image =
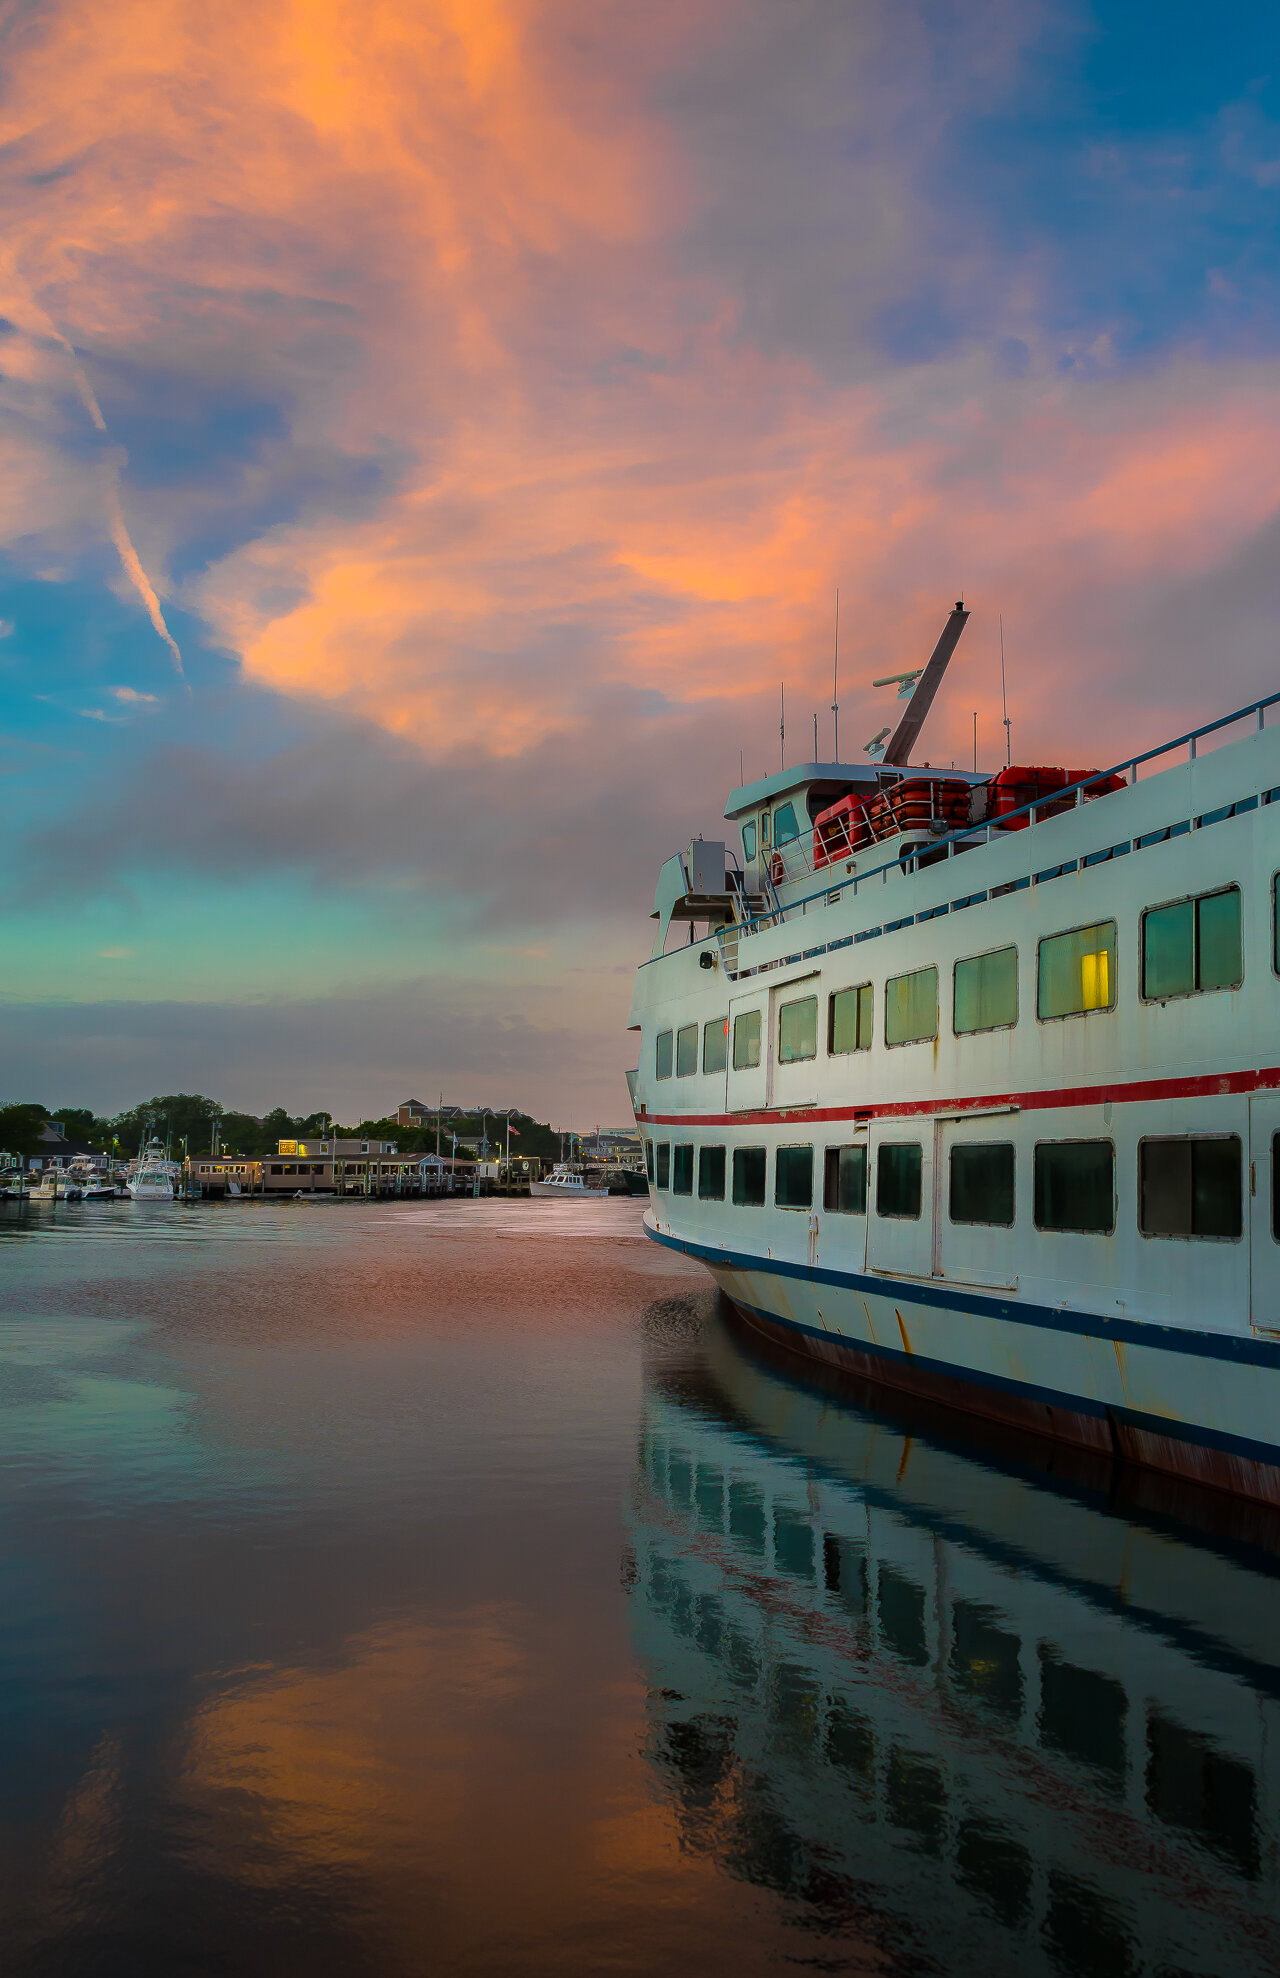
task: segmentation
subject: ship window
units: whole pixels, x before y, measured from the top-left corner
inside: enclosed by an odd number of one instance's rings
[[[727,1054],[728,1022],[726,1018],[719,1018],[704,1025],[702,1067],[704,1074],[718,1073],[726,1070]]]
[[[780,1005],[778,1013],[778,1061],[783,1064],[813,1059],[817,1054],[817,996],[810,996]]]
[[[784,1146],[777,1149],[775,1164],[775,1204],[780,1207],[796,1209],[808,1209],[812,1206],[813,1152],[812,1146]]]
[[[872,1041],[874,995],[871,983],[836,991],[830,995],[828,1003],[828,1051],[832,1056],[870,1049]]]
[[[672,1193],[682,1195],[692,1195],[693,1185],[694,1150],[691,1143],[676,1143],[673,1149]]]
[[[643,1142],[646,1179],[652,1184],[654,1180],[654,1159],[653,1142],[646,1138]]]
[[[1110,1140],[1037,1143],[1034,1152],[1034,1223],[1039,1230],[1110,1234],[1115,1227],[1114,1174],[1114,1146]]]
[[[658,1034],[656,1041],[656,1077],[661,1080],[672,1077],[673,1061],[673,1033],[668,1030]]]
[[[1142,995],[1149,1000],[1161,1000],[1240,984],[1243,976],[1240,888],[1233,887],[1146,912],[1142,918]]]
[[[1243,1206],[1240,1139],[1236,1136],[1145,1139],[1139,1144],[1139,1225],[1144,1236],[1237,1239],[1242,1235]]]
[[[1012,1143],[975,1143],[952,1146],[950,1158],[949,1212],[952,1223],[1009,1226],[1014,1222],[1015,1192],[1015,1151]]]
[[[733,1157],[733,1203],[740,1206],[763,1206],[766,1198],[766,1150],[762,1147],[734,1148]]]
[[[735,1019],[733,1037],[733,1069],[738,1070],[757,1068],[760,1063],[761,1015],[759,1009],[740,1013]]]
[[[721,1146],[704,1146],[699,1150],[698,1173],[698,1194],[700,1199],[723,1201],[725,1192],[725,1148]]]
[[[1038,952],[1038,1016],[1044,1020],[1114,1008],[1116,987],[1116,928],[1114,920],[1087,926],[1042,939]]]
[[[754,822],[745,822],[742,827],[742,842],[745,862],[750,862],[754,860],[756,851],[756,827]]]
[[[670,1179],[670,1143],[659,1143],[656,1152],[656,1184],[658,1188],[665,1189],[669,1187]]]
[[[953,1025],[956,1036],[1017,1025],[1018,1011],[1017,950],[1011,946],[993,952],[957,961],[954,973]]]
[[[793,805],[789,802],[779,807],[774,814],[774,841],[776,848],[792,842],[799,836],[799,829]]]
[[[887,980],[885,992],[885,1044],[891,1046],[935,1039],[938,1031],[938,971],[934,965]]]
[[[676,1074],[679,1078],[696,1074],[698,1067],[698,1027],[696,1023],[679,1028],[676,1034]]]
[[[824,1169],[824,1209],[833,1213],[866,1214],[867,1149],[864,1144],[830,1147],[825,1150]]]
[[[761,850],[767,849],[770,842],[770,813],[765,810],[760,813],[759,824]]]
[[[922,1150],[919,1143],[883,1143],[877,1151],[876,1194],[876,1213],[883,1218],[919,1219],[921,1212],[922,1188]]]

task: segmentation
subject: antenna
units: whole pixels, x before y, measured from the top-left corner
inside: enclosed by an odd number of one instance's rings
[[[977,711],[973,711],[973,769],[976,774],[977,769]]]
[[[780,683],[781,691],[780,737],[780,750],[781,768],[785,770],[785,680]]]
[[[836,586],[835,595],[835,623],[833,665],[833,761],[839,762],[838,723],[838,636],[839,614],[839,592]]]
[[[814,721],[814,758],[815,764],[818,760],[818,750],[819,746],[818,737],[818,716],[815,710],[813,719]]]
[[[1011,765],[1011,726],[1007,711],[1007,702],[1002,613],[999,622],[1002,693],[1002,704],[1003,724],[1006,734],[1006,767]]]
[[[740,787],[745,784],[745,778],[743,752],[740,748],[739,754],[740,758]]]

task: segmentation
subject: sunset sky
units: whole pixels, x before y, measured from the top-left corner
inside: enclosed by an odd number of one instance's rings
[[[202,1089],[239,1108],[374,1114],[408,1096],[520,1105],[563,1126],[625,1120],[626,1010],[659,863],[698,830],[715,835],[730,786],[776,765],[779,680],[797,743],[817,709],[828,755],[832,597],[840,586],[843,753],[884,724],[872,677],[922,661],[956,596],[973,611],[922,753],[966,755],[973,709],[985,760],[1001,759],[997,617],[1004,617],[1016,759],[1101,764],[1280,684],[1280,18],[1273,7],[1144,0],[416,0],[14,0],[2,13],[0,791],[5,829],[0,1098],[114,1110],[159,1090]]]

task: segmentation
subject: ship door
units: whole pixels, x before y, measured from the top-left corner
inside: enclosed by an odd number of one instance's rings
[[[1029,1203],[1018,1199],[1015,1148],[1016,1115],[1010,1111],[936,1123],[936,1223],[935,1270],[942,1278],[1006,1291],[1017,1288],[1015,1237],[1019,1222],[1025,1228],[1030,1222]]]
[[[1247,1200],[1250,1236],[1250,1287],[1251,1321],[1255,1328],[1280,1336],[1280,1109],[1280,1094],[1270,1093],[1250,1098],[1250,1161]]]
[[[769,1069],[769,998],[767,988],[754,993],[731,999],[729,1011],[727,1103],[729,1111],[762,1110],[766,1104]]]
[[[935,1160],[934,1156],[935,1124],[931,1119],[910,1118],[873,1123],[869,1135],[868,1216],[868,1267],[872,1270],[928,1279],[933,1273]]]

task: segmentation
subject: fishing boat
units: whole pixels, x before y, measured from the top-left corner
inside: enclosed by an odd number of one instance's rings
[[[137,1161],[126,1183],[126,1190],[131,1199],[140,1202],[166,1201],[171,1202],[175,1199],[175,1180],[180,1171],[175,1164],[166,1159],[163,1148],[158,1141],[153,1140],[140,1153]]]
[[[29,1200],[45,1202],[79,1202],[83,1197],[83,1187],[69,1172],[56,1167],[50,1167],[43,1172],[37,1185],[26,1192]]]
[[[80,1186],[82,1199],[86,1201],[117,1200],[117,1189],[113,1180],[96,1164],[91,1156],[83,1155],[74,1157],[69,1164],[67,1174]]]
[[[565,1163],[555,1165],[550,1175],[540,1180],[532,1180],[529,1185],[531,1196],[552,1199],[573,1200],[606,1199],[610,1192],[607,1182],[601,1177]]]
[[[655,893],[656,941],[637,978],[630,1021],[641,1057],[629,1079],[649,1185],[648,1234],[701,1260],[746,1322],[795,1352],[1095,1451],[1280,1504],[1280,725],[1275,694],[1105,769],[1028,765],[972,773],[910,760],[969,613],[957,604],[891,738],[877,737],[866,764],[810,761],[735,789],[724,812],[738,842],[697,840],[661,868]]]

